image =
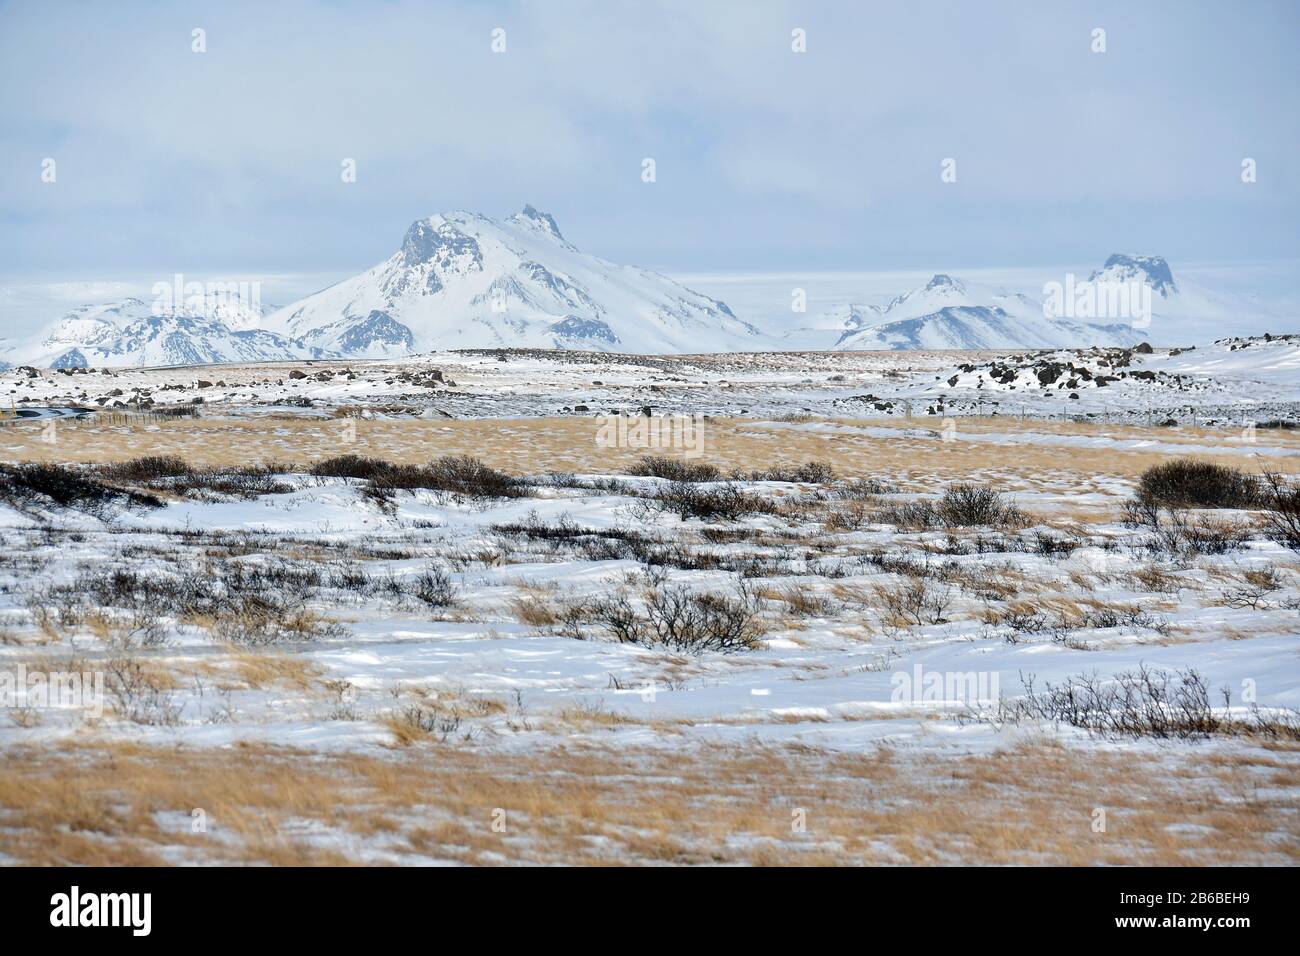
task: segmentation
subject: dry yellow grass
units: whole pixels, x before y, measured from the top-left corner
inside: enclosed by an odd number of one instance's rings
[[[915,759],[885,751],[837,754],[798,746],[747,745],[620,751],[589,745],[509,753],[417,743],[389,754],[313,753],[251,745],[222,749],[150,748],[130,743],[11,749],[0,782],[0,804],[6,823],[0,850],[17,862],[35,864],[134,865],[184,861],[332,865],[368,859],[580,864],[624,862],[807,864],[886,863],[1221,864],[1297,862],[1296,746],[1234,744],[1232,752],[1183,746],[1153,755],[1028,743],[994,755]],[[204,811],[207,832],[191,832],[193,810]],[[1093,832],[1096,809],[1106,810],[1106,832]]]
[[[283,686],[300,690],[308,689],[314,680],[323,673],[322,669],[301,657],[266,652],[254,653],[229,647],[228,654],[230,669],[245,688],[260,689],[273,686]],[[217,672],[224,675],[227,671],[222,667]]]
[[[347,420],[354,431],[344,432],[340,421],[319,418],[214,416],[195,420],[164,420],[148,423],[87,420],[60,423],[56,442],[44,441],[39,425],[21,422],[5,427],[4,457],[14,460],[90,462],[116,461],[144,455],[176,454],[197,465],[245,464],[266,459],[305,464],[347,452],[416,464],[446,454],[471,454],[507,471],[525,474],[546,471],[625,472],[642,452],[635,449],[597,447],[598,420],[590,417],[519,419],[440,420],[403,419]],[[999,476],[1022,482],[1025,487],[1050,487],[1057,483],[1074,495],[1096,488],[1080,484],[1077,477],[1132,476],[1172,455],[1143,449],[1068,447],[1019,443],[1009,455],[1007,445],[940,441],[937,420],[845,420],[838,424],[883,427],[899,433],[886,436],[763,428],[748,419],[712,418],[705,422],[705,461],[729,471],[827,460],[844,476],[888,475],[904,484]],[[1227,449],[1237,444],[1231,433],[1090,424],[962,418],[963,431],[1059,433],[1157,440],[1170,445],[1194,441]],[[1300,439],[1288,432],[1257,434],[1257,441],[1294,448],[1296,455],[1277,458],[1269,466],[1300,473]],[[1221,461],[1250,468],[1248,457],[1224,452]],[[931,438],[905,434],[904,428],[934,427]],[[1095,509],[1081,506],[1070,516],[1086,520]]]

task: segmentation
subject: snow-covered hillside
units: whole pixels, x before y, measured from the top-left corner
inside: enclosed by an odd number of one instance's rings
[[[691,290],[662,275],[640,268],[616,265],[581,252],[564,238],[552,216],[529,207],[501,222],[470,212],[450,212],[412,223],[396,253],[373,268],[293,304],[268,317],[267,327],[322,349],[350,356],[386,357],[450,348],[524,346],[628,352],[673,353],[761,348],[757,329],[736,317],[724,303]]]
[[[1041,297],[984,284],[969,282],[939,273],[924,286],[898,296],[881,311],[877,322],[868,325],[848,326],[834,344],[834,349],[940,349],[1051,348],[1074,346],[1135,344],[1143,339],[1143,332],[1125,323],[1100,324],[1045,315]]]
[[[831,347],[838,349],[1058,348],[1132,345],[1144,341],[1168,347],[1207,343],[1227,336],[1287,332],[1300,325],[1292,312],[1225,289],[1213,288],[1201,282],[1177,280],[1163,257],[1115,253],[1085,277],[1063,274],[1040,286],[1021,290],[937,274],[923,286],[899,296],[882,307],[854,304],[845,316],[843,306],[828,312],[810,328],[839,328],[839,338]],[[1138,311],[1136,298],[1118,313],[1108,313],[1104,303],[1107,289],[1141,288],[1149,289],[1149,298]],[[1062,301],[1052,308],[1049,287],[1063,288]]]
[[[321,357],[321,351],[255,327],[262,317],[255,307],[235,300],[212,303],[212,308],[180,309],[159,314],[155,304],[130,296],[114,303],[76,307],[47,331],[13,350],[14,361],[46,368],[76,368],[102,366],[146,366],[193,365],[223,362],[268,361]]]

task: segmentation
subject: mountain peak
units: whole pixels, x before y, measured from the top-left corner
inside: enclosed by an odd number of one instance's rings
[[[1152,289],[1164,297],[1179,291],[1167,262],[1163,257],[1113,253],[1106,260],[1102,268],[1093,272],[1089,278],[1090,282],[1100,280],[1118,282],[1130,281],[1136,279],[1150,285]]]
[[[417,266],[424,263],[433,263],[444,265],[456,259],[464,259],[481,264],[481,254],[477,242],[458,227],[451,217],[440,215],[418,220],[409,227],[403,239],[401,250],[404,263],[408,266]]]
[[[549,234],[560,240],[565,241],[553,216],[537,209],[530,204],[525,204],[523,210],[510,218],[514,220],[531,226]]]
[[[964,287],[961,282],[946,274],[935,274],[925,287],[925,291],[950,290],[959,292],[964,291]]]

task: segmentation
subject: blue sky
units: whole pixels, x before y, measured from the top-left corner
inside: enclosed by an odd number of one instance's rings
[[[503,217],[528,202],[553,213],[570,241],[603,257],[672,271],[945,268],[1099,261],[1115,250],[1166,255],[1172,262],[1300,257],[1299,4],[1289,2],[989,3],[710,2],[274,3],[0,3],[0,254],[4,272],[65,275],[218,270],[359,271],[390,254],[413,219],[457,207]],[[1257,161],[1257,183],[1240,182],[1244,157]],[[791,29],[806,30],[807,53],[791,52]],[[956,158],[957,182],[941,183],[941,162]],[[191,52],[191,30],[205,29],[207,53]],[[41,162],[56,160],[57,182],[41,183]],[[640,179],[645,156],[656,159],[657,182]],[[492,29],[506,30],[506,52],[491,52]],[[1106,53],[1092,53],[1092,30],[1106,30]],[[356,183],[339,178],[345,157],[357,162]]]

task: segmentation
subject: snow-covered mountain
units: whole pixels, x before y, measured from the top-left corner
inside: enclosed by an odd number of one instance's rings
[[[178,281],[175,308],[166,296],[153,301],[125,296],[122,284],[51,289],[49,316],[63,315],[29,340],[0,340],[0,365],[31,364],[46,367],[206,364],[215,362],[281,361],[301,358],[398,357],[451,347],[535,347],[652,354],[768,350],[1055,349],[1131,345],[1188,346],[1233,336],[1286,333],[1298,328],[1296,286],[1289,275],[1261,296],[1243,273],[1227,266],[1176,277],[1163,257],[1115,254],[1085,277],[999,273],[978,282],[940,273],[902,295],[892,294],[904,282],[917,282],[916,275],[864,274],[864,287],[842,286],[839,302],[811,315],[791,312],[788,276],[748,276],[724,286],[705,285],[718,277],[696,276],[686,280],[742,302],[745,317],[759,316],[764,331],[733,313],[720,299],[643,268],[616,265],[580,252],[562,234],[554,218],[529,206],[500,222],[462,211],[419,220],[409,227],[397,252],[376,267],[278,309],[262,309],[258,297],[232,293],[184,300]],[[1148,318],[1097,318],[1108,311],[1067,308],[1045,311],[1048,286],[1065,282],[1066,296],[1074,306],[1080,291],[1140,283],[1147,291]],[[12,317],[45,308],[42,298],[24,290],[0,289],[0,328]],[[115,300],[67,309],[82,288]]]
[[[937,274],[923,286],[894,298],[871,324],[848,323],[832,347],[837,350],[858,349],[959,349],[1048,348],[1075,346],[1136,344],[1144,335],[1130,323],[1097,324],[1070,319],[1045,317],[1041,298],[994,286],[964,281],[945,274]]]
[[[1115,253],[1108,257],[1102,268],[1093,271],[1088,278],[1088,282],[1122,284],[1130,282],[1141,282],[1151,287],[1153,293],[1163,299],[1167,299],[1178,294],[1179,288],[1165,259],[1158,256],[1143,256]]]
[[[1158,257],[1112,255],[1092,278],[1103,278],[1109,282],[1136,278],[1152,287],[1152,318],[1147,338],[1154,344],[1174,346],[1207,343],[1228,337],[1295,332],[1300,326],[1300,316],[1285,300],[1271,301],[1252,294],[1244,294],[1204,282],[1180,278],[1176,282],[1165,260]],[[1293,303],[1295,294],[1293,285],[1288,292]]]
[[[70,368],[97,366],[151,366],[204,364],[220,362],[265,361],[323,357],[322,351],[262,329],[248,327],[261,319],[255,308],[236,301],[226,301],[207,314],[207,309],[179,310],[160,314],[156,304],[130,297],[117,302],[76,307],[43,334],[13,350],[14,360],[41,367]]]
[[[393,356],[438,349],[517,346],[645,353],[720,351],[762,347],[757,328],[737,318],[723,302],[693,291],[664,276],[644,269],[617,265],[581,252],[565,239],[552,216],[528,206],[501,222],[470,212],[443,213],[411,224],[395,254],[367,271],[288,306],[267,318],[266,328],[326,351],[359,356]]]
[[[1163,257],[1115,253],[1085,277],[1064,274],[1039,288],[1017,291],[938,274],[921,287],[892,299],[872,322],[865,306],[853,306],[846,317],[829,311],[817,325],[823,327],[838,317],[839,338],[828,346],[837,349],[1063,348],[1132,345],[1145,340],[1159,346],[1181,346],[1210,342],[1227,336],[1287,332],[1300,325],[1283,300],[1273,307],[1255,297],[1176,278]],[[1136,292],[1115,311],[1114,290],[1127,292],[1145,287],[1140,309]],[[1061,299],[1053,308],[1053,286]]]

